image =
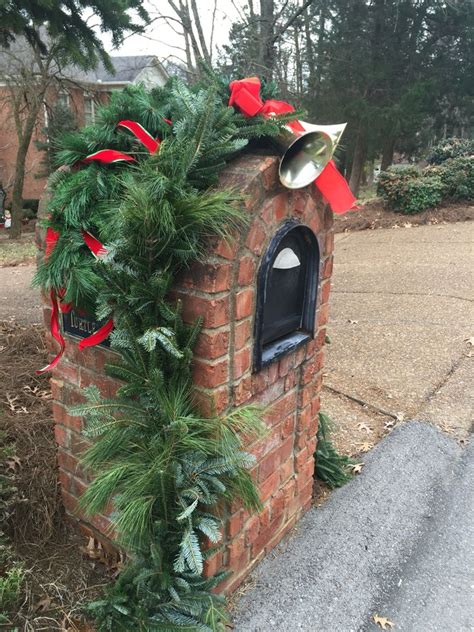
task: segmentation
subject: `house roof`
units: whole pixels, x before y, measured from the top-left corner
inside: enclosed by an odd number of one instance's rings
[[[165,77],[167,74],[156,56],[152,55],[136,55],[132,56],[111,56],[111,60],[115,70],[114,73],[109,72],[101,62],[96,68],[88,71],[83,71],[76,68],[71,68],[67,74],[75,80],[93,83],[101,82],[124,83],[133,82],[144,69],[151,67],[159,67]]]
[[[70,65],[63,68],[61,74],[65,77],[77,82],[90,83],[109,83],[124,84],[136,81],[139,75],[148,69],[157,70],[165,82],[169,75],[156,55],[134,55],[130,56],[110,56],[114,72],[109,71],[101,61],[95,69],[85,71],[75,66]],[[24,37],[18,37],[11,45],[8,50],[0,48],[0,77],[5,74],[13,74],[23,66],[27,66],[34,70],[36,67],[30,47]]]

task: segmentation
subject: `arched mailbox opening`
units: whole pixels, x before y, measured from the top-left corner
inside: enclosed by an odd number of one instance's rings
[[[315,317],[320,255],[318,243],[314,233],[307,227],[293,220],[286,223],[276,232],[264,256],[259,270],[257,292],[257,309],[255,323],[253,370],[257,371],[283,355],[291,351],[313,337]]]

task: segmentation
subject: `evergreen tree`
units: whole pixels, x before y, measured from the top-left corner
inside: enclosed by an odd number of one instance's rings
[[[383,169],[391,164],[395,151],[418,155],[437,139],[453,135],[470,137],[473,119],[472,98],[474,9],[471,0],[448,1],[444,0],[317,0],[295,6],[283,0],[261,3],[262,10],[259,15],[250,0],[241,17],[231,28],[229,45],[225,45],[221,63],[229,75],[251,74],[266,75],[269,71],[262,59],[262,50],[272,49],[270,65],[272,76],[279,84],[279,93],[296,105],[301,105],[308,111],[309,121],[322,123],[349,122],[337,154],[354,191],[358,191],[365,162],[381,159]],[[268,27],[268,15],[274,16]],[[268,35],[270,44],[263,44]]]
[[[148,22],[149,18],[141,0],[58,0],[0,0],[0,46],[7,47],[19,36],[24,36],[32,46],[38,47],[43,55],[47,55],[53,47],[66,51],[71,62],[83,68],[94,68],[101,59],[107,67],[111,68],[110,59],[104,48],[103,41],[85,14],[87,10],[93,13],[100,26],[101,31],[111,33],[114,47],[119,46],[128,32],[139,32],[143,30],[143,25],[134,21],[130,11],[134,11],[142,22]]]

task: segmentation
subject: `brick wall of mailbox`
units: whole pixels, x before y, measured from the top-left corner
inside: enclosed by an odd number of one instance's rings
[[[207,260],[196,264],[180,279],[169,300],[182,300],[184,319],[190,323],[201,316],[203,327],[195,350],[194,375],[196,403],[205,414],[219,413],[248,403],[258,403],[267,408],[264,417],[269,433],[247,447],[257,458],[253,473],[257,482],[264,508],[260,513],[251,515],[236,502],[225,509],[225,539],[222,548],[206,561],[208,573],[227,568],[233,572],[221,588],[227,592],[234,590],[258,562],[285,536],[311,504],[317,426],[333,256],[332,214],[313,185],[293,192],[280,186],[277,157],[246,155],[230,164],[221,177],[221,186],[236,188],[244,197],[248,223],[232,243],[217,241],[210,243]],[[66,335],[67,345],[65,355],[52,375],[53,409],[61,491],[67,512],[85,532],[102,541],[105,547],[113,547],[113,535],[108,514],[85,519],[78,507],[78,500],[88,484],[88,479],[80,464],[80,455],[89,442],[81,435],[82,419],[68,415],[68,405],[83,401],[82,388],[95,383],[105,396],[112,396],[119,384],[104,374],[104,366],[113,353],[103,346],[78,351],[77,338]],[[49,325],[49,309],[45,302],[44,312],[45,324]],[[54,343],[49,339],[50,351],[55,351]]]

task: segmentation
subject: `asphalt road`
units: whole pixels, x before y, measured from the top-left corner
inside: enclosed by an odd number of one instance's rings
[[[393,621],[393,630],[405,632],[473,632],[474,626],[474,443],[464,447],[429,424],[410,422],[396,429],[368,455],[362,474],[333,494],[321,508],[314,508],[303,518],[293,536],[260,565],[255,573],[256,587],[245,594],[237,606],[234,622],[236,632],[296,631],[333,632],[371,632],[379,628],[371,620],[375,614]]]

